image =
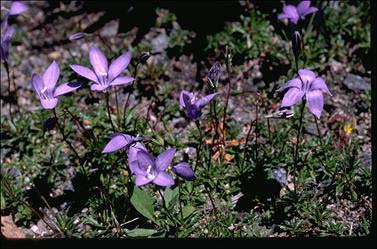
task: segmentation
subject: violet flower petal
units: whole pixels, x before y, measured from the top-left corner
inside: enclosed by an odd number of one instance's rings
[[[157,185],[167,187],[165,186],[170,186],[174,185],[174,180],[172,176],[165,172],[160,172],[157,176],[153,181],[153,183],[155,183]]]
[[[55,97],[57,97],[70,92],[75,90],[81,87],[82,83],[72,82],[68,82],[70,83],[64,83],[58,86],[55,91],[54,96]]]
[[[141,174],[145,173],[144,171],[139,168],[139,166],[137,157],[137,153],[140,149],[141,150],[147,151],[144,145],[140,143],[136,143],[135,145],[131,145],[127,153],[128,157],[128,164],[132,173],[135,174]]]
[[[52,109],[56,107],[58,100],[58,98],[52,98],[48,99],[48,98],[45,99],[41,98],[40,101],[44,109]]]
[[[292,5],[287,5],[283,7],[283,13],[285,13],[290,21],[294,23],[294,24],[298,24],[297,23],[299,19],[299,17],[296,7]]]
[[[137,153],[137,159],[140,169],[145,171],[150,167],[152,167],[152,169],[155,165],[154,159],[152,155],[151,156],[148,152],[141,150],[140,149]]]
[[[308,105],[310,112],[311,112],[319,119],[321,115],[322,109],[323,111],[324,102],[323,95],[321,91],[319,90],[314,90],[307,93],[306,92],[306,97]]]
[[[183,101],[185,105],[185,109],[188,117],[193,120],[197,119],[201,114],[201,110],[200,109],[197,105],[193,104],[192,103],[192,99],[190,99],[190,95],[184,93],[182,94],[183,98]]]
[[[9,12],[10,15],[18,15],[24,12],[28,9],[27,5],[23,4],[24,3],[17,1],[13,1],[15,2],[12,2]]]
[[[191,168],[188,163],[184,162],[183,162],[174,166],[172,170],[174,173],[186,180],[191,181],[195,179],[196,177],[194,172]]]
[[[284,84],[279,88],[276,91],[280,92],[286,89],[286,88],[290,88],[294,87],[298,89],[301,89],[302,83],[300,79],[299,78],[295,78],[291,80]]]
[[[40,100],[41,98],[42,100],[41,93],[41,92],[44,87],[43,81],[42,80],[40,76],[34,73],[32,76],[32,85]]]
[[[183,98],[183,96],[184,94],[189,96],[190,102],[190,103],[194,102],[192,101],[196,99],[195,98],[194,94],[185,90],[183,90],[180,94],[180,100],[179,98],[180,106],[184,108],[185,108],[185,104]]]
[[[301,15],[303,13],[310,7],[311,1],[301,1],[297,6],[296,8],[298,13]]]
[[[158,171],[162,171],[166,170],[171,163],[173,159],[176,152],[176,149],[174,148],[170,148],[160,154],[156,159],[155,164],[156,162],[156,167]]]
[[[136,186],[140,186],[145,185],[151,182],[152,180],[153,179],[149,179],[143,175],[136,175],[135,184]]]
[[[300,15],[303,20],[305,16],[309,14],[317,11],[318,9],[315,7],[310,7],[311,2],[309,1],[301,1],[297,6],[297,11],[299,15]]]
[[[106,145],[102,152],[103,153],[110,153],[121,149],[127,146],[132,140],[132,136],[126,134],[118,133],[119,134],[115,134]]]
[[[105,92],[106,90],[109,86],[109,85],[93,84],[92,84],[90,88],[92,91],[98,91]]]
[[[116,78],[109,84],[112,86],[122,85],[131,83],[134,79],[133,77],[127,76],[121,76]]]
[[[290,88],[285,94],[282,101],[282,105],[280,106],[284,107],[291,106],[295,104],[300,100],[301,100],[304,95],[304,92],[296,88]]]
[[[71,69],[81,76],[86,78],[97,83],[99,83],[96,75],[92,70],[86,67],[79,65],[70,65]]]
[[[107,76],[108,70],[108,62],[106,58],[102,52],[97,48],[93,46],[90,48],[89,55],[89,59],[92,66],[95,72],[98,77],[103,76]]]
[[[212,93],[214,94],[210,94],[199,99],[196,103],[196,105],[200,108],[202,108],[210,102],[215,96],[219,95],[219,93]]]
[[[48,67],[43,76],[43,81],[44,85],[49,93],[52,94],[53,89],[54,89],[57,82],[60,74],[60,70],[58,65],[54,60],[49,67]]]
[[[327,86],[325,82],[321,77],[318,77],[311,83],[309,91],[316,90],[322,90],[329,94],[331,97],[332,95]]]
[[[2,43],[6,43],[7,46],[10,41],[12,37],[15,30],[12,26],[8,26],[6,29],[6,30],[4,34],[1,38]]]
[[[299,69],[298,72],[302,81],[305,83],[308,82],[312,82],[316,77],[315,73],[310,70],[306,68],[302,69]]]
[[[318,11],[318,8],[314,7],[310,7],[309,9],[305,11],[302,15],[302,19],[304,19],[305,16],[315,12]]]
[[[119,76],[119,74],[123,72],[129,64],[131,60],[131,53],[129,52],[127,52],[125,53],[113,61],[110,66],[108,72],[109,78],[110,80],[114,79]]]

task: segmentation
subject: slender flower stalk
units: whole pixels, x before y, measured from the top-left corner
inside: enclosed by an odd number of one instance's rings
[[[130,94],[130,92],[128,92],[127,95],[123,110],[123,127],[125,124],[126,112],[128,105]],[[137,78],[138,67],[140,63],[140,56],[139,59],[137,62],[135,67],[133,76],[134,80],[134,81],[131,82],[131,86],[134,86],[132,85],[136,84]]]
[[[302,127],[304,110],[305,104],[305,100],[303,100],[301,105],[300,112],[299,121],[299,125],[297,131],[296,141],[294,151],[294,155],[293,174],[293,178],[294,190],[296,194],[297,192],[296,173],[297,168],[298,152],[299,152],[300,138]]]
[[[226,47],[226,55],[225,53],[226,61],[226,69],[228,77],[228,81],[229,81],[228,85],[228,89],[226,97],[226,102],[225,102],[223,119],[222,126],[223,136],[222,136],[224,148],[225,151],[226,131],[226,125],[227,111],[229,100],[231,90],[232,86],[232,82],[230,73],[231,61],[231,56],[228,47]],[[224,154],[225,156],[225,153]]]
[[[114,124],[112,120],[110,107],[109,98],[109,94],[110,93],[106,92],[106,104],[108,116],[110,123],[112,127],[114,133],[116,130]]]
[[[201,151],[201,146],[203,142],[203,136],[202,132],[200,128],[200,123],[198,119],[197,121],[195,121],[196,126],[199,133],[199,139],[198,143],[197,152],[196,162],[194,168],[194,172],[196,172],[196,169],[200,161]]]
[[[8,97],[11,98],[11,82],[9,68],[9,66],[6,60],[5,62],[4,60],[3,64],[6,70],[7,75],[8,87]],[[15,125],[12,112],[11,102],[9,99],[9,113],[11,123],[15,126],[17,130],[17,126]],[[16,89],[15,89],[16,91],[18,90]]]
[[[52,109],[56,122],[57,126],[62,136],[64,142],[68,145],[71,150],[75,155],[79,161],[79,164],[82,169],[84,174],[86,174],[86,170],[83,165],[82,159],[79,155],[75,148],[74,147],[68,140],[68,139],[65,134],[63,128],[59,122],[58,116],[57,116],[55,108]]]

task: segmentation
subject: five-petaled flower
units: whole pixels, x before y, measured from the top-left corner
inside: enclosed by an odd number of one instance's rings
[[[314,7],[310,7],[310,1],[301,1],[297,6],[289,5],[284,6],[283,11],[283,12],[278,15],[278,20],[283,20],[287,19],[291,22],[295,24],[297,24],[297,23],[300,18],[305,20],[305,16],[314,12],[318,11],[318,8]]]
[[[219,94],[220,93],[216,93],[210,94],[199,99],[197,99],[193,93],[183,90],[180,95],[180,106],[184,108],[188,117],[193,120],[197,120],[201,115],[202,114],[201,109],[210,102],[213,98]]]
[[[42,78],[38,75],[34,73],[32,76],[32,85],[44,109],[52,109],[56,107],[58,100],[58,96],[68,93],[81,87],[82,83],[64,83],[60,85],[55,89],[56,84],[58,80],[60,74],[60,70],[58,65],[54,60],[44,73]]]
[[[13,27],[8,25],[8,20],[9,16],[10,15],[6,14],[1,22],[1,40],[0,55],[0,59],[3,61],[7,60],[9,54],[8,49],[12,37],[14,32],[14,28]]]
[[[170,186],[174,185],[174,181],[173,177],[169,174],[165,172],[171,163],[175,155],[176,149],[170,148],[160,154],[155,158],[149,153],[145,150],[141,149],[137,151],[136,160],[130,166],[133,172],[136,176],[135,184],[138,186],[141,186],[152,182],[157,185],[162,186]]]
[[[131,58],[131,53],[127,52],[122,55],[116,59],[111,63],[110,67],[108,67],[108,62],[105,56],[99,49],[95,47],[91,47],[89,53],[89,59],[94,71],[86,67],[78,65],[70,65],[73,70],[80,75],[96,83],[91,85],[91,91],[100,91],[105,92],[109,86],[115,86],[128,84],[132,82],[135,78],[128,76],[120,76],[121,73],[126,69],[130,62]]]
[[[282,101],[282,107],[288,107],[294,105],[304,97],[305,97],[310,111],[319,119],[324,105],[324,101],[322,91],[324,91],[332,96],[324,80],[320,77],[316,77],[315,73],[305,68],[298,70],[299,76],[298,78],[295,78],[289,81],[279,88],[277,91],[282,91],[288,88],[289,89],[285,94]]]

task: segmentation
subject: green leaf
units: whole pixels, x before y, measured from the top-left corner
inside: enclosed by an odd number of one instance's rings
[[[173,190],[170,188],[166,188],[166,190],[164,192],[164,200],[165,198],[167,208],[169,209],[173,208],[176,203],[177,203],[178,195],[178,188],[176,188]]]
[[[146,192],[137,187],[135,187],[132,195],[131,200],[130,198],[131,203],[140,214],[156,223],[155,219],[154,218],[154,199]]]
[[[186,206],[182,208],[183,218],[185,219],[189,216],[196,210],[195,207],[191,206]]]
[[[158,230],[152,229],[136,228],[127,232],[128,236],[133,237],[148,237],[158,232],[156,231]]]

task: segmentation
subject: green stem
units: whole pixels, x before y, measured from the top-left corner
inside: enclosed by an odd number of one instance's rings
[[[128,105],[130,94],[130,92],[128,92],[127,95],[123,110],[123,126],[125,125],[125,121],[126,111]],[[134,86],[132,85],[136,84],[137,78],[138,67],[140,63],[139,59],[136,64],[133,76],[134,80],[131,84],[130,86]]]
[[[61,134],[63,138],[64,142],[66,142],[66,143],[78,159],[80,163],[79,163],[82,168],[84,174],[85,173],[86,175],[86,171],[84,167],[83,168],[82,160],[78,153],[73,146],[68,140],[65,134],[64,133],[63,129],[60,123],[59,122],[58,116],[57,116],[55,108],[53,108],[53,113],[56,120],[56,123]]]
[[[111,113],[109,101],[109,94],[110,93],[106,92],[106,102],[108,117],[112,127],[114,133],[116,130],[111,117]]]
[[[183,223],[183,217],[184,219],[183,214],[182,206],[181,193],[181,186],[180,182],[181,184],[179,177],[178,180],[178,196],[180,211],[181,219]]]
[[[303,116],[305,104],[305,99],[303,99],[300,111],[299,124],[298,131],[297,129],[296,144],[294,151],[294,158],[293,179],[294,189],[295,193],[297,193],[296,186],[296,178],[295,178],[297,166],[298,154],[299,147],[300,141],[300,137],[303,120]]]
[[[201,146],[203,142],[203,136],[202,132],[200,128],[200,124],[199,120],[196,120],[195,123],[199,133],[199,141],[197,151],[196,163],[194,167],[194,172],[196,172],[196,169],[200,161],[201,147]]]
[[[12,113],[11,102],[11,84],[10,75],[9,66],[7,62],[8,61],[4,61],[3,63],[6,70],[8,83],[8,89],[9,105],[9,114],[11,122],[17,130],[17,126],[15,125]]]

